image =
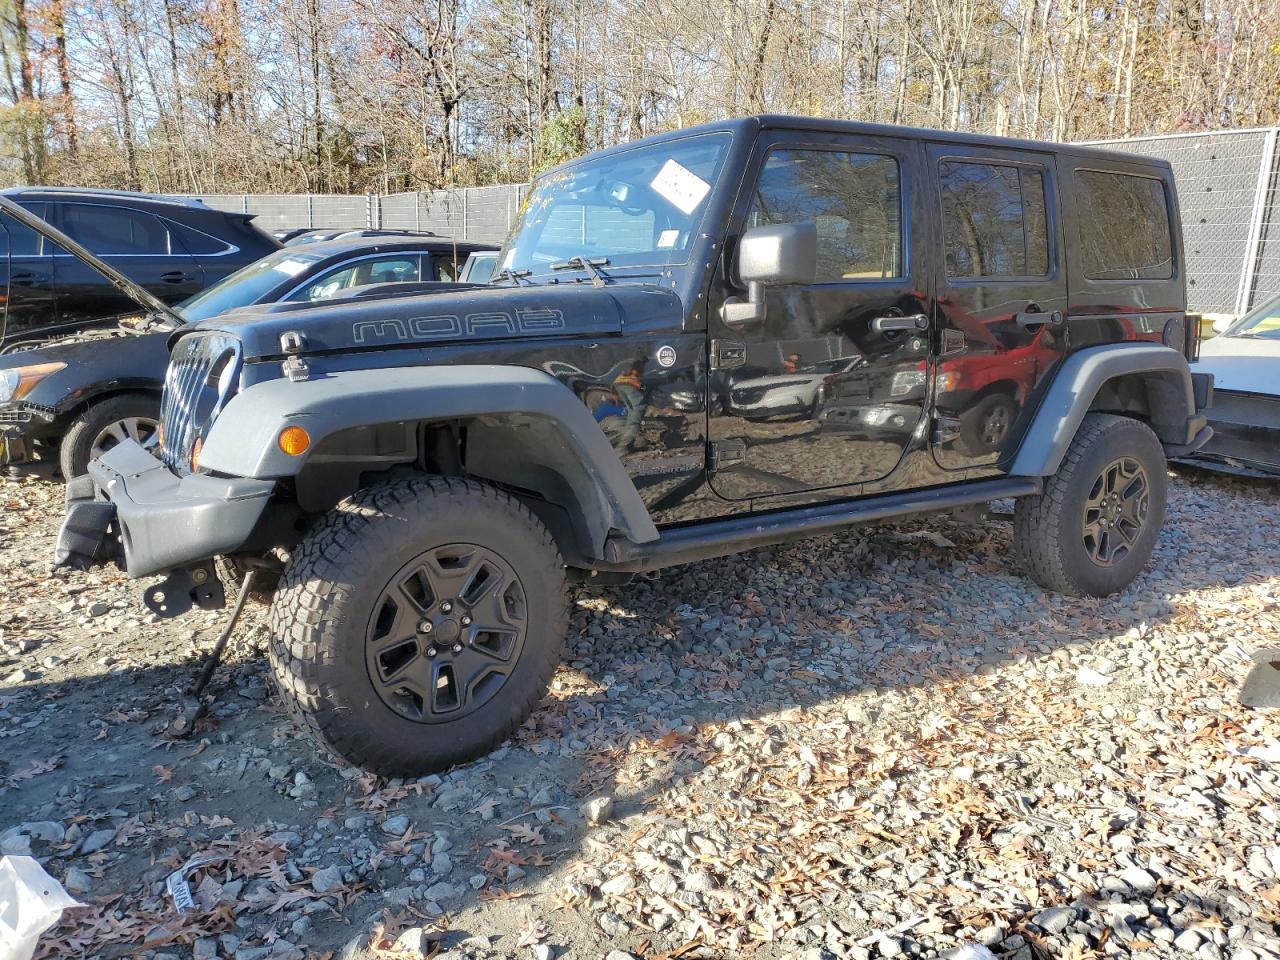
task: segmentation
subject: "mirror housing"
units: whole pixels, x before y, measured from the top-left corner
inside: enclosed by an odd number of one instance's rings
[[[737,257],[739,278],[747,284],[748,294],[746,302],[735,297],[726,299],[721,309],[721,317],[726,326],[735,327],[764,320],[766,313],[764,288],[768,285],[792,285],[812,283],[816,277],[817,243],[816,225],[812,223],[792,223],[759,226],[746,230],[739,241]]]

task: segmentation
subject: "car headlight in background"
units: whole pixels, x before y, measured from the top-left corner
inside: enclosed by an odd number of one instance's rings
[[[66,364],[62,362],[53,362],[0,370],[0,402],[19,400],[23,398],[44,378],[65,368]]]

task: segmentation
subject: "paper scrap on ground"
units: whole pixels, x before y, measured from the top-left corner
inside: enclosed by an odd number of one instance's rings
[[[82,905],[68,894],[59,882],[48,874],[32,856],[7,856],[0,859],[0,960],[31,960],[41,934],[56,923],[65,909]]]

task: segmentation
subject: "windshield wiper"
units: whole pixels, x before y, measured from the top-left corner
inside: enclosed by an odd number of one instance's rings
[[[532,275],[532,270],[528,269],[519,270],[513,269],[501,269],[494,273],[489,282],[505,280],[510,280],[514,285],[518,286],[522,280],[525,280]]]
[[[606,275],[598,268],[609,265],[609,259],[604,257],[594,258],[588,258],[578,255],[562,261],[552,263],[549,268],[553,271],[568,269],[582,269],[591,275],[593,286],[600,287],[604,286],[606,282]]]

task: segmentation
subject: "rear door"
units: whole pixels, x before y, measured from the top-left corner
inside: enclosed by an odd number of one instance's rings
[[[1055,159],[1053,153],[930,143],[928,153],[939,227],[931,232],[939,252],[938,302],[939,342],[932,437],[935,458],[942,467],[955,470],[993,466],[1019,434],[1038,383],[1065,352],[1066,341],[1067,276],[1060,222]]]
[[[181,241],[173,237],[165,221],[147,212],[108,204],[67,203],[58,205],[59,228],[165,303],[177,303],[193,295],[203,287],[203,272]],[[91,322],[138,309],[133,301],[117,290],[89,266],[68,254],[59,252],[55,259],[55,275],[61,295],[60,308],[64,322]]]
[[[730,227],[731,243],[713,282],[709,329],[713,372],[708,406],[714,490],[723,498],[742,499],[832,489],[833,493],[892,474],[924,416],[929,353],[928,265],[911,251],[910,235],[924,235],[921,203],[912,200],[922,179],[922,151],[916,141],[888,137],[783,130],[761,136]],[[767,288],[767,318],[743,330],[722,323],[718,308],[727,295],[743,295],[732,268],[736,239],[749,227],[786,223],[814,223],[818,234],[818,265],[814,284]]]
[[[0,350],[31,340],[38,340],[43,334],[55,329],[58,324],[57,300],[54,282],[52,258],[47,241],[34,231],[5,214],[0,213],[0,267],[0,293],[3,297],[3,324],[0,328]],[[46,216],[45,204],[23,204],[34,215],[42,218]]]

